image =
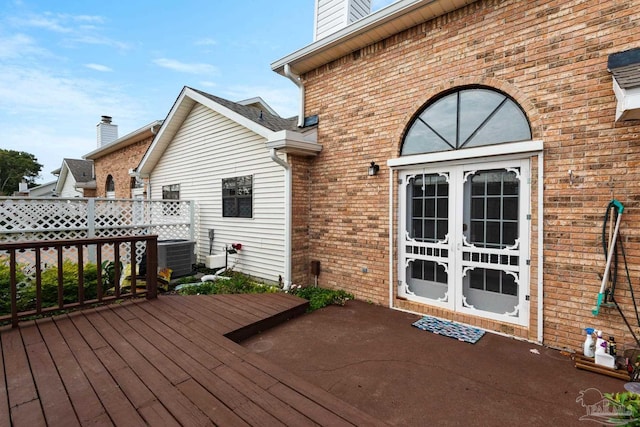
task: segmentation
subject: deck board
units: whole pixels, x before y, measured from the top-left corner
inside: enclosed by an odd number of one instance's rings
[[[43,411],[46,418],[51,424],[56,425],[78,426],[80,425],[70,400],[66,393],[63,383],[58,375],[54,361],[52,359],[36,325],[33,321],[30,325],[25,325],[21,330],[21,334],[24,342],[36,387],[40,390],[40,399]]]
[[[192,426],[245,426],[382,425],[378,421],[315,386],[276,366],[233,341],[267,328],[303,312],[309,304],[300,298],[282,294],[253,294],[249,295],[162,296],[154,300],[137,300],[74,312],[47,319],[25,322],[15,329],[0,330],[0,368],[4,374],[0,389],[0,425],[61,426],[115,425]]]
[[[8,390],[6,380],[6,373],[1,380],[0,385],[0,425],[7,426],[11,424],[10,410],[8,396]],[[0,341],[0,372],[5,372],[4,357],[4,352]]]

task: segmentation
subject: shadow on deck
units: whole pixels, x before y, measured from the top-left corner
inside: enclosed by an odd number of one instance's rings
[[[318,387],[303,380],[235,343],[304,312],[309,302],[287,294],[250,294],[246,295],[185,296],[161,296],[154,300],[135,300],[35,321],[22,322],[16,329],[4,328],[0,334],[2,356],[0,360],[4,380],[0,386],[0,425],[33,426],[116,425],[120,426],[167,425],[203,426],[276,425],[298,426],[311,425],[381,425],[378,421]]]

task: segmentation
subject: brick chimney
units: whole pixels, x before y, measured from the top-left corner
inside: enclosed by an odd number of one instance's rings
[[[97,144],[98,148],[108,144],[118,139],[118,126],[112,123],[112,117],[103,115],[101,117],[101,121],[97,125]]]
[[[361,18],[371,14],[371,0],[315,0],[315,7],[314,36],[314,41],[321,39],[342,29]]]

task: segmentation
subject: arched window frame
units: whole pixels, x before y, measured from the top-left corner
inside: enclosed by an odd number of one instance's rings
[[[403,138],[401,150],[401,156],[453,151],[491,145],[527,141],[532,139],[531,126],[525,112],[517,102],[507,94],[487,86],[463,86],[444,92],[431,100],[415,115]],[[475,96],[477,102],[471,102]],[[486,104],[478,108],[477,104]]]
[[[106,197],[109,198],[114,198],[115,196],[115,182],[112,175],[110,174],[109,174],[106,179],[105,186]]]

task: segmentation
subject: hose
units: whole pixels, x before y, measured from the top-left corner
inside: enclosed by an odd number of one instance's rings
[[[639,348],[640,342],[628,320],[615,298],[615,291],[617,283],[618,269],[618,246],[620,249],[620,253],[623,259],[627,281],[629,288],[631,298],[633,303],[637,323],[640,327],[640,316],[634,293],[624,247],[623,240],[619,238],[615,241],[614,250],[614,257],[612,267],[610,274],[611,281],[611,285],[607,296],[608,300],[614,304]],[[607,224],[610,219],[610,212],[616,205],[617,201],[613,200],[608,204],[603,223],[602,232],[602,242],[604,253],[606,258],[609,251],[606,236]],[[614,223],[620,214],[617,209],[613,209],[615,212]]]

